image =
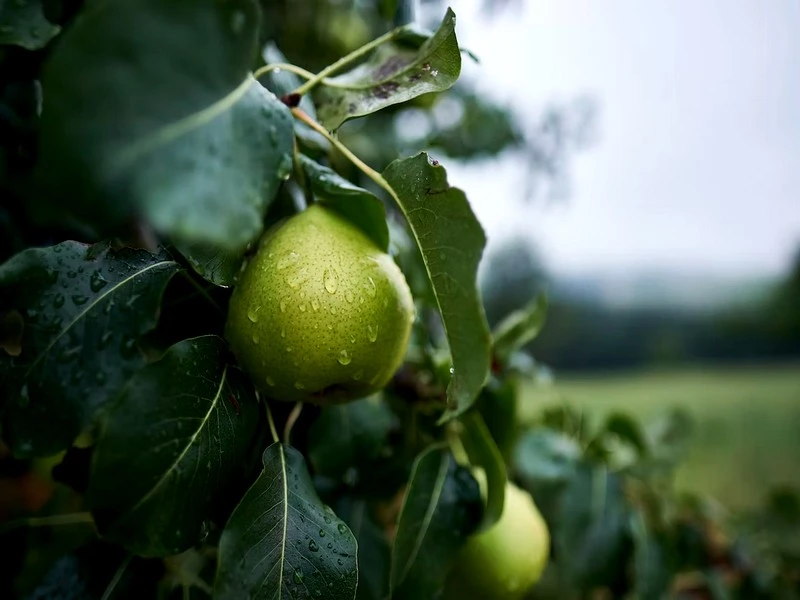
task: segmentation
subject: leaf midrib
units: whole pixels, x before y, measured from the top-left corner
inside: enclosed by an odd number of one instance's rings
[[[35,360],[30,365],[24,377],[26,379],[39,362],[44,358],[57,342],[79,321],[91,310],[109,295],[128,282],[157,267],[167,265],[173,265],[178,266],[177,262],[164,260],[149,266],[137,272],[122,280],[98,296],[76,315],[59,334],[54,337],[53,339]]]
[[[209,410],[203,418],[196,431],[179,455],[162,475],[156,483],[131,509],[127,510],[123,517],[133,513],[149,499],[158,489],[164,482],[169,475],[174,471],[190,449],[194,444],[197,438],[204,429],[210,417],[217,405],[222,394],[222,390],[226,380],[228,365],[225,365],[220,380],[219,386],[211,403]]]

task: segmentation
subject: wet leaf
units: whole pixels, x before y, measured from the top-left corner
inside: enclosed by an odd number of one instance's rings
[[[395,600],[427,598],[435,598],[440,594],[457,552],[479,525],[483,511],[478,483],[467,469],[458,465],[444,446],[432,446],[416,457],[398,521],[393,550],[390,581],[391,597]]]
[[[488,381],[490,364],[490,334],[477,288],[477,271],[486,240],[483,230],[475,217],[463,192],[449,185],[445,169],[432,161],[425,152],[413,157],[395,161],[388,166],[383,175],[399,198],[400,206],[422,255],[440,310],[451,354],[454,372],[447,389],[448,408],[442,420],[450,419],[466,412],[474,403],[480,390]]]
[[[295,449],[280,443],[274,443],[265,450],[263,457],[264,470],[235,509],[223,531],[219,546],[219,563],[214,592],[215,600],[263,597],[268,598],[302,600],[318,598],[355,599],[358,578],[356,541],[349,528],[318,497],[301,454]]]
[[[66,448],[91,421],[97,411],[118,393],[124,382],[146,362],[137,340],[156,325],[162,293],[168,282],[180,267],[167,253],[152,254],[143,250],[125,249],[113,251],[105,243],[90,247],[77,242],[67,241],[52,247],[29,249],[16,255],[0,267],[0,312],[17,310],[25,319],[20,356],[0,356],[0,389],[7,400],[3,423],[4,436],[17,456],[47,456]]]
[[[94,455],[87,500],[103,538],[117,542],[136,554],[147,556],[168,556],[187,550],[202,537],[204,524],[212,515],[218,497],[245,477],[244,467],[259,425],[260,406],[251,386],[244,376],[227,362],[227,346],[220,337],[204,336],[183,341],[171,347],[160,360],[139,371],[127,384],[104,420]]]
[[[455,33],[455,14],[449,8],[438,30],[428,39],[421,37],[414,26],[402,27],[395,41],[381,45],[366,62],[345,73],[332,78],[315,88],[312,94],[320,123],[332,131],[350,119],[370,114],[392,105],[407,101],[426,93],[443,91],[452,86],[459,77],[461,66],[461,55]]]
[[[488,529],[498,521],[503,513],[507,475],[504,460],[487,427],[480,413],[476,411],[471,411],[460,419],[463,426],[460,438],[469,457],[470,464],[481,468],[486,478],[486,503],[482,521],[478,529],[482,530]]]
[[[385,207],[375,195],[343,178],[331,169],[301,155],[300,161],[310,189],[320,202],[336,211],[363,231],[382,251],[388,251],[389,243],[389,235]]]
[[[340,479],[349,468],[358,468],[379,457],[386,444],[389,431],[395,424],[395,416],[379,394],[372,397],[340,405],[325,407],[310,429],[309,436],[308,458],[316,473]]]
[[[77,217],[103,232],[114,232],[132,219],[142,219],[185,249],[204,250],[193,262],[205,262],[218,251],[240,252],[261,234],[264,214],[284,178],[290,174],[293,137],[292,119],[287,107],[250,76],[250,67],[257,51],[259,8],[253,0],[179,0],[167,3],[157,0],[109,0],[92,10],[85,10],[62,36],[43,73],[44,100],[41,128],[41,171],[38,178],[49,186],[39,210],[48,210],[51,217],[63,216],[64,205]],[[64,202],[64,190],[69,190],[69,203]]]

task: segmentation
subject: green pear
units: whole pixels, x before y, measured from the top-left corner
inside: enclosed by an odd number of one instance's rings
[[[504,508],[500,519],[491,528],[470,537],[466,544],[458,553],[455,566],[448,576],[443,599],[448,600],[519,600],[525,597],[533,586],[540,578],[547,564],[550,550],[550,536],[546,523],[528,493],[509,482],[506,486]]]
[[[231,297],[226,328],[226,337],[242,368],[250,374],[257,388],[272,398],[288,401],[308,401],[323,404],[343,402],[370,395],[385,386],[403,361],[415,314],[413,299],[403,274],[393,260],[359,229],[330,208],[316,204],[288,219],[263,237],[257,252],[245,268]]]

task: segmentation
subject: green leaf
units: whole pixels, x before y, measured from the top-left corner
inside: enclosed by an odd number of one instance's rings
[[[634,572],[634,587],[636,591],[636,597],[645,600],[656,600],[667,597],[669,589],[673,576],[674,563],[668,538],[662,533],[658,533],[648,526],[647,520],[638,510],[631,518],[631,527],[634,546],[633,568]]]
[[[83,12],[63,35],[43,73],[44,102],[41,125],[41,180],[49,183],[50,214],[62,207],[102,231],[120,228],[133,219],[143,219],[177,244],[210,245],[195,261],[203,262],[218,249],[238,253],[260,235],[265,212],[283,179],[290,174],[293,137],[292,119],[287,107],[251,77],[249,70],[256,52],[259,12],[254,0],[176,0],[168,3],[160,0],[110,0]],[[69,190],[70,203],[63,203],[63,190]]]
[[[20,356],[1,356],[0,365],[0,389],[8,401],[2,423],[4,436],[17,456],[47,456],[66,448],[91,421],[97,411],[115,395],[130,376],[144,365],[145,359],[137,344],[138,338],[155,327],[163,291],[171,277],[180,269],[167,253],[153,254],[142,250],[124,249],[115,252],[105,244],[90,246],[68,240],[53,247],[30,249],[16,255],[0,267],[0,312],[17,311],[25,319]]]
[[[272,70],[260,78],[265,82],[266,87],[280,98],[292,92],[300,86],[302,82],[296,74],[286,70]],[[299,143],[311,151],[326,154],[330,153],[331,145],[327,139],[304,123],[295,118],[294,123],[294,131]],[[262,57],[266,64],[287,63],[287,59],[274,43],[270,42],[263,48]],[[316,112],[313,102],[307,94],[300,98],[299,107],[307,114],[316,120]]]
[[[0,45],[17,45],[29,50],[37,50],[44,47],[61,29],[49,22],[44,15],[42,0],[0,0]]]
[[[413,157],[395,161],[388,166],[383,175],[395,192],[423,258],[440,310],[452,358],[454,372],[447,390],[448,408],[442,420],[451,419],[465,412],[473,405],[479,392],[488,380],[490,363],[490,336],[476,282],[478,267],[486,240],[483,230],[472,212],[466,197],[461,190],[449,186],[445,169],[430,160],[427,154],[421,153]]]
[[[427,598],[435,598],[440,594],[456,553],[476,529],[481,520],[482,504],[478,483],[467,469],[458,465],[445,447],[436,444],[422,452],[415,461],[398,520],[393,550],[390,581],[391,597],[395,600]]]
[[[544,324],[547,308],[547,296],[542,292],[531,302],[521,309],[511,313],[496,327],[493,333],[493,343],[494,355],[501,364],[505,364],[514,352],[525,346],[537,336]]]
[[[349,119],[367,115],[392,105],[404,102],[426,93],[443,91],[451,87],[459,77],[461,66],[461,55],[455,33],[456,16],[449,8],[438,30],[420,45],[416,30],[411,26],[400,28],[394,41],[381,45],[366,62],[343,74],[326,80],[315,88],[312,94],[317,110],[319,122],[332,131]],[[407,31],[416,35],[403,36]]]
[[[194,243],[176,242],[175,246],[186,259],[196,273],[208,281],[222,287],[231,287],[238,281],[238,277],[241,272],[245,254],[250,246],[237,250],[231,250],[207,243]]]
[[[629,511],[625,501],[622,478],[603,467],[582,464],[575,472],[564,491],[554,535],[554,545],[565,579],[582,589],[608,585],[615,581],[626,562],[629,544],[628,531]]]
[[[379,394],[358,401],[323,408],[321,413],[310,429],[309,436],[308,458],[315,472],[333,478],[341,478],[349,468],[365,465],[378,458],[386,445],[389,432],[395,425],[395,416]]]
[[[370,508],[364,499],[351,496],[344,496],[335,504],[336,512],[349,526],[357,542],[359,578],[356,600],[385,600],[388,594],[391,559],[391,549],[386,534],[376,522],[371,513]]]
[[[612,434],[635,449],[640,456],[648,453],[648,443],[645,433],[638,422],[628,414],[618,412],[614,412],[606,417],[604,428],[605,434]]]
[[[481,392],[475,406],[479,411],[488,430],[504,459],[510,458],[520,427],[518,421],[518,397],[520,393],[520,384],[517,378],[507,378],[501,381],[493,378]]]
[[[187,550],[203,536],[204,521],[210,518],[217,499],[231,486],[244,479],[244,466],[259,424],[260,405],[248,380],[227,363],[227,346],[221,338],[210,335],[182,341],[169,348],[163,358],[139,371],[126,385],[104,421],[101,434],[93,455],[93,465],[87,499],[99,531],[104,538],[117,542],[136,554],[147,556],[168,556]]]
[[[263,453],[264,469],[232,514],[222,534],[219,545],[219,561],[214,593],[215,600],[261,598],[303,600],[315,598],[355,599],[358,576],[356,540],[347,525],[322,503],[315,490],[302,456],[296,449],[274,442]]]
[[[689,449],[694,431],[694,420],[686,410],[679,408],[670,411],[647,426],[647,434],[653,457],[663,464],[675,467],[682,461]]]
[[[527,431],[520,439],[516,446],[514,453],[514,463],[517,474],[529,488],[543,482],[567,482],[573,475],[581,456],[580,446],[572,438],[547,428],[538,428]]]
[[[463,427],[460,437],[469,458],[471,465],[481,467],[486,475],[487,492],[485,509],[479,529],[484,530],[489,528],[499,520],[503,513],[507,475],[504,461],[502,456],[479,412],[471,411],[460,418]]]
[[[358,227],[383,251],[388,251],[389,243],[389,233],[384,205],[374,194],[352,183],[329,168],[325,167],[305,156],[300,155],[300,163],[311,190],[321,203],[331,208]]]

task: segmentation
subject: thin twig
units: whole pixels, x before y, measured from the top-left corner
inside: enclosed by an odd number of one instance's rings
[[[295,74],[308,80],[316,77],[313,73],[295,65],[287,63],[272,63],[261,67],[253,73],[253,78],[258,79],[270,72],[277,70],[284,70]]]
[[[108,600],[113,592],[116,586],[119,582],[121,578],[131,561],[134,555],[129,554],[123,561],[110,582],[100,600]]]
[[[0,533],[4,533],[11,530],[21,527],[40,527],[57,526],[77,524],[90,524],[94,525],[94,521],[90,512],[73,513],[47,516],[45,517],[32,517],[14,520],[0,525]]]

